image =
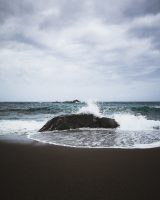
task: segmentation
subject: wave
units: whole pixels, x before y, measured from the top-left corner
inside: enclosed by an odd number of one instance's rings
[[[44,121],[27,120],[0,120],[0,135],[11,135],[16,134],[20,135],[24,134],[28,134],[34,131],[38,131],[40,128],[44,123]]]
[[[140,115],[134,115],[134,113],[124,113],[126,112],[110,114],[107,115],[107,112],[105,115],[102,113],[101,113],[99,108],[95,101],[93,102],[89,101],[86,106],[82,107],[78,112],[79,113],[91,113],[97,116],[102,117],[112,117],[120,124],[120,128],[118,129],[124,130],[128,130],[128,131],[132,130],[139,131],[148,130],[159,129],[160,127],[160,121],[158,120],[150,120],[145,117],[146,116]],[[152,108],[145,106],[142,107],[137,109],[145,110],[143,109],[158,109],[156,108]]]
[[[150,105],[151,106],[115,105],[111,106],[106,103],[105,105],[97,104],[99,103],[89,101],[85,104],[77,105],[62,105],[54,107],[53,105],[47,106],[46,105],[34,107],[25,107],[21,108],[17,107],[16,109],[6,107],[10,113],[10,110],[16,111],[15,112],[12,117],[20,117],[20,120],[16,119],[12,120],[8,119],[4,120],[5,115],[4,115],[2,106],[0,116],[4,117],[0,121],[0,135],[13,134],[20,135],[24,134],[31,138],[31,139],[53,144],[76,147],[95,148],[148,148],[153,147],[160,146],[160,120],[150,119],[143,113],[159,113],[160,108],[157,104],[156,106]],[[97,116],[102,117],[109,117],[113,118],[120,124],[119,128],[110,130],[106,129],[90,129],[90,128],[79,130],[59,131],[55,132],[43,133],[39,133],[38,130],[45,124],[47,120],[54,116],[69,113],[91,113]],[[27,112],[31,114],[37,112],[35,115],[29,115],[28,119],[24,114],[24,119],[19,112]],[[35,116],[35,119],[29,117],[31,116]],[[49,113],[54,111],[56,114]],[[46,112],[47,115],[43,114]]]
[[[132,112],[133,111],[137,111],[146,112],[153,111],[160,112],[160,106],[139,106],[141,107],[137,106],[136,107],[135,106],[131,107]]]
[[[152,148],[160,146],[160,136],[159,131],[155,130],[156,131],[131,131],[131,132],[119,130],[114,130],[104,129],[106,130],[98,129],[85,129],[81,130],[77,129],[79,130],[57,131],[41,133],[37,133],[29,135],[28,134],[28,138],[41,142],[57,145],[61,146],[65,146],[83,148],[123,148],[127,149],[140,148]]]
[[[19,114],[29,115],[38,114],[54,114],[65,113],[65,114],[74,112],[78,110],[78,108],[76,104],[74,105],[66,105],[62,104],[64,105],[52,105],[40,107],[21,107],[15,108],[17,107],[12,108],[8,107],[0,107],[0,116],[2,116],[8,114],[6,115]]]
[[[96,116],[102,117],[103,116],[102,113],[101,114],[98,106],[96,103],[97,102],[90,101],[85,102],[87,103],[87,105],[79,109],[78,113],[77,111],[78,114],[82,113],[87,114],[94,114]]]
[[[19,112],[23,113],[28,112],[30,113],[31,112],[46,111],[49,111],[53,109],[49,107],[40,107],[38,108],[2,108],[1,107],[0,112]]]
[[[141,115],[137,116],[134,115],[129,113],[124,113],[120,114],[114,114],[113,117],[120,125],[120,130],[135,131],[143,131],[148,130],[159,129],[160,127],[160,121],[156,120],[149,120],[144,116]]]
[[[149,115],[154,117],[154,115],[157,116],[157,114],[160,118],[160,106],[141,106],[125,105],[107,105],[100,107],[101,112],[106,113],[104,114],[108,113],[125,112],[129,112],[145,115]]]
[[[156,127],[160,128],[160,121],[148,120],[142,116],[135,116],[131,114],[115,114],[113,117],[120,123],[120,128],[116,129],[91,129],[91,128],[72,130],[47,132],[43,133],[37,132],[47,121],[23,120],[0,120],[0,135],[23,135],[25,134],[28,138],[42,142],[59,145],[66,146],[74,147],[93,148],[151,148],[156,147],[160,145],[160,134],[159,130],[153,128]]]

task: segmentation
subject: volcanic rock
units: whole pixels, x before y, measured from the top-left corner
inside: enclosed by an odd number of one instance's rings
[[[102,118],[95,116],[92,114],[73,114],[69,115],[62,115],[54,118],[48,121],[39,131],[40,132],[58,130],[64,130],[81,128],[85,127],[86,128],[117,128],[119,125],[114,119],[103,117]]]

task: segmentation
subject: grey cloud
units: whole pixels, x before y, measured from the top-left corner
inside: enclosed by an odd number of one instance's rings
[[[136,1],[132,1],[132,2],[126,10],[125,9],[125,14],[130,17],[134,17],[141,16],[148,14],[156,14],[160,12],[160,1],[158,0],[134,0]]]
[[[56,0],[52,1],[38,0],[32,1],[22,0],[0,0],[0,21],[4,23],[0,23],[0,83],[0,88],[3,92],[3,96],[9,99],[17,99],[20,92],[25,99],[44,100],[48,94],[47,100],[53,99],[53,95],[63,99],[63,95],[68,95],[68,98],[74,98],[76,93],[77,98],[85,99],[91,96],[100,99],[103,95],[103,99],[118,100],[117,94],[121,93],[124,99],[131,100],[135,99],[135,95],[141,94],[142,98],[149,94],[148,87],[152,90],[160,83],[159,75],[160,73],[159,46],[160,48],[159,37],[160,32],[158,15],[159,9],[159,1],[135,0],[123,0],[119,1],[115,0],[85,0],[81,1],[75,0]],[[36,94],[36,91],[43,89],[44,93],[42,97],[40,93]],[[134,95],[130,90],[137,87]],[[153,100],[159,98],[152,93]],[[23,92],[23,87],[27,91],[25,95]],[[6,91],[12,91],[10,95]],[[32,92],[33,97],[29,96]],[[0,100],[5,98],[0,97]]]
[[[63,28],[66,26],[71,25],[76,22],[77,19],[83,16],[83,13],[85,16],[84,9],[84,0],[80,1],[76,0],[77,1],[73,0],[67,1],[68,0],[64,0],[60,1],[54,1],[50,8],[52,9],[56,8],[59,9],[59,14],[56,16],[53,14],[50,15],[45,17],[43,21],[42,21],[40,25],[40,29],[50,29],[51,27],[58,28]]]
[[[160,35],[160,25],[159,27],[160,21],[160,13],[156,14],[149,15],[151,14],[146,15],[143,17],[137,17],[136,21],[133,23],[133,27],[131,24],[131,26],[128,33],[131,37],[136,37],[142,39],[147,39],[151,41],[152,47],[153,49],[157,49],[160,50],[160,43],[159,39]]]
[[[34,12],[34,9],[31,3],[30,2],[30,1],[14,0],[15,1],[11,0],[0,0],[0,22],[4,22],[6,20],[11,17],[18,17],[16,16],[20,17],[27,14],[28,15],[29,15]]]
[[[1,36],[0,44],[3,45],[6,43],[8,44],[15,41],[15,42],[24,44],[32,46],[36,48],[45,49],[47,50],[48,48],[44,45],[39,42],[38,42],[30,37],[25,36],[25,34],[20,33],[16,33],[8,36]]]
[[[152,42],[153,48],[158,49],[160,50],[160,39],[159,41],[160,35],[160,28],[158,23],[157,26],[158,27],[151,27],[153,26],[149,27],[137,27],[133,29],[130,30],[130,35],[134,37],[145,38],[147,38],[151,40]]]

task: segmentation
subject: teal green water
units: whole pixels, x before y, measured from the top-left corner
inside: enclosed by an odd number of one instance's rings
[[[159,146],[160,140],[160,102],[100,102],[92,103],[94,102],[82,103],[65,103],[43,102],[23,102],[19,103],[14,102],[12,103],[0,103],[0,135],[21,135],[25,134],[29,138],[40,141],[54,144],[78,147],[86,147],[109,148],[147,148]],[[37,132],[44,124],[48,120],[58,115],[76,113],[82,113],[80,112],[92,113],[101,117],[102,116],[111,117],[116,119],[120,125],[120,128],[114,130],[90,129],[73,130],[67,131],[62,131],[42,134]]]

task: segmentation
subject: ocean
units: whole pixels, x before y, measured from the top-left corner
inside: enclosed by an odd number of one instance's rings
[[[29,138],[29,139],[57,145],[86,148],[124,148],[128,149],[135,148],[152,148],[160,146],[160,102],[94,102],[72,103],[38,102],[0,102],[0,135],[13,135],[19,136],[23,135]],[[76,130],[47,132],[41,133],[37,131],[51,118],[64,114],[69,114],[73,113],[92,113],[97,116],[102,117],[104,116],[114,118],[120,125],[120,127],[116,129],[97,129],[85,128]]]

